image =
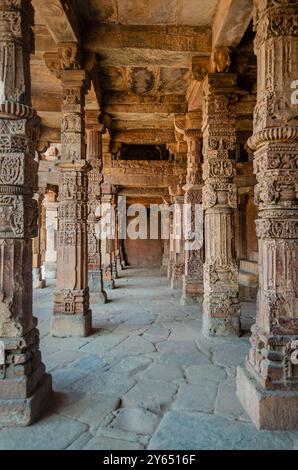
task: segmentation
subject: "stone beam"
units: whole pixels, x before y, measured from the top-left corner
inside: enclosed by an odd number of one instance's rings
[[[150,26],[144,25],[140,26],[134,25],[115,25],[111,24],[107,25],[101,24],[92,27],[85,38],[85,48],[94,52],[100,53],[105,49],[119,49],[123,52],[124,49],[146,49],[162,51],[184,52],[206,55],[210,54],[212,46],[211,39],[211,29],[207,28],[187,26]]]
[[[43,0],[33,0],[33,6],[39,17],[43,18],[46,25],[51,35],[56,43],[63,42],[78,42],[79,38],[79,30],[74,2],[71,0],[64,1],[58,0],[47,0],[46,2]]]
[[[113,141],[128,144],[141,144],[145,145],[156,144],[166,144],[175,140],[174,129],[170,130],[154,129],[134,129],[136,130],[131,130],[115,132],[113,136]]]
[[[187,110],[187,103],[157,103],[145,104],[141,103],[131,104],[120,104],[107,104],[103,106],[104,111],[109,114],[126,113],[138,113],[151,114],[159,113],[166,114],[184,114]]]
[[[252,0],[221,0],[219,4],[212,28],[212,43],[213,47],[237,47],[246,31],[247,28],[252,18],[252,13],[253,9]]]
[[[158,188],[162,187],[167,188],[172,185],[179,183],[179,179],[185,170],[183,165],[179,165],[175,162],[155,161],[142,161],[132,160],[128,161],[122,160],[113,161],[110,155],[105,155],[104,160],[104,168],[103,170],[104,180],[106,184],[111,184],[115,186],[138,187],[151,187]]]
[[[161,198],[168,197],[169,193],[167,188],[141,188],[137,187],[135,188],[122,188],[118,191],[118,195],[125,196],[131,198],[131,197],[138,198],[150,198],[154,197],[157,198],[157,197]]]

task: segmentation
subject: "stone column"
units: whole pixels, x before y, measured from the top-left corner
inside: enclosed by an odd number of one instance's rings
[[[185,131],[185,136],[188,146],[188,160],[186,184],[183,188],[185,192],[184,202],[186,206],[191,205],[191,213],[190,228],[192,233],[195,233],[196,228],[196,205],[202,204],[202,168],[201,164],[202,144],[202,137],[201,132],[197,129],[189,129]],[[194,247],[193,245],[192,249],[185,249],[185,267],[183,279],[183,294],[181,300],[181,305],[189,305],[194,304],[203,292],[203,246]],[[192,237],[186,240],[186,243],[195,243],[199,245]]]
[[[178,192],[181,194],[173,196],[174,208],[175,206],[174,214],[173,229],[175,232],[175,227],[178,228],[179,233],[179,224],[181,227],[181,236],[179,240],[174,237],[173,244],[174,251],[171,278],[171,289],[182,289],[182,281],[184,273],[185,267],[184,245],[183,230],[182,232],[183,222],[183,216],[184,196],[180,193],[183,193],[182,188],[178,188]]]
[[[36,200],[38,208],[38,232],[37,237],[33,238],[32,243],[33,256],[32,261],[32,270],[33,284],[33,288],[37,289],[40,288],[45,288],[45,280],[43,279],[42,268],[41,240],[42,220],[42,202],[44,197],[42,193],[41,192],[34,194],[34,199]]]
[[[37,177],[38,163],[34,160],[37,141],[36,126],[39,122],[31,105],[30,72],[30,42],[33,13],[30,0],[12,1],[0,1],[0,68],[1,82],[0,105],[0,281],[0,426],[30,425],[36,418],[47,404],[51,393],[51,377],[45,373],[45,368],[42,362],[39,347],[39,333],[37,329],[37,321],[32,314],[32,238],[37,235],[37,203],[32,199],[37,186]]]
[[[43,266],[43,275],[46,280],[55,280],[57,276],[57,241],[58,219],[58,209],[57,194],[53,191],[48,191],[45,196],[43,205],[45,209],[46,221],[46,245],[45,260]]]
[[[255,188],[255,200],[259,210],[259,217],[256,223],[259,248],[259,287],[256,324],[252,327],[251,347],[246,363],[246,369],[238,368],[237,387],[239,399],[258,428],[275,430],[298,429],[298,197],[298,106],[293,97],[293,83],[298,77],[298,1],[254,1],[255,48],[258,60],[258,86],[257,103],[254,116],[254,135],[249,141],[250,147],[254,149],[254,168],[258,183]]]
[[[101,241],[96,234],[96,226],[100,218],[101,190],[101,185],[103,180],[102,175],[102,126],[95,124],[88,126],[87,133],[87,159],[92,168],[88,175],[88,266],[89,288],[91,292],[96,294],[96,300],[104,305],[107,301],[107,295],[104,290],[103,281],[101,246]]]
[[[87,210],[87,194],[88,188],[87,173],[91,168],[86,159],[85,136],[85,115],[84,111],[86,87],[88,80],[85,71],[80,69],[78,61],[78,52],[76,46],[72,45],[59,45],[59,62],[60,70],[58,74],[61,80],[63,89],[61,141],[62,145],[61,159],[57,165],[60,171],[60,183],[58,217],[57,256],[57,288],[54,294],[54,314],[52,322],[52,334],[59,337],[88,336],[91,332],[91,311],[89,307],[88,270]]]
[[[170,225],[169,230],[169,259],[167,273],[167,277],[168,281],[170,281],[172,276],[173,265],[174,261],[174,253],[173,226],[173,214],[174,213],[170,212],[169,217],[169,221]]]
[[[103,274],[104,286],[108,289],[115,289],[115,280],[113,274],[113,245],[114,239],[104,238],[102,241],[102,252]],[[102,193],[102,217],[106,217],[108,215],[110,221],[112,224],[112,219],[114,199],[114,194],[108,194]]]
[[[203,193],[203,201],[205,213],[205,254],[204,277],[203,328],[204,334],[217,336],[240,335],[239,276],[235,253],[234,210],[237,206],[237,188],[234,183],[235,169],[235,156],[236,136],[235,129],[236,99],[235,95],[236,75],[227,73],[208,74],[203,83],[204,98],[203,115],[204,158],[203,173],[204,184]]]
[[[169,239],[163,241],[163,255],[161,269],[161,273],[162,275],[166,275],[167,274],[170,258],[170,241]]]

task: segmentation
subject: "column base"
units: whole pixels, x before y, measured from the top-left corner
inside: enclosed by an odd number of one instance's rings
[[[108,298],[107,293],[103,290],[102,292],[92,293],[91,291],[90,298],[90,299],[92,303],[101,304],[103,305],[107,303],[108,302]]]
[[[43,378],[40,382],[34,393],[30,398],[24,399],[10,399],[0,400],[0,427],[28,426],[34,423],[39,417],[45,408],[47,406],[52,394],[52,380],[51,375],[45,374]]]
[[[46,285],[45,280],[42,279],[42,275],[41,268],[33,268],[32,271],[32,277],[33,287],[34,289],[38,289],[40,288],[42,289],[46,287]]]
[[[57,264],[53,262],[45,262],[43,266],[43,275],[45,279],[54,280],[57,278]]]
[[[182,279],[172,278],[171,281],[171,289],[175,290],[182,289],[183,286]]]
[[[86,315],[54,315],[51,325],[51,332],[52,336],[60,338],[71,337],[86,337],[90,335],[92,331],[92,313],[90,309]]]
[[[160,269],[160,274],[163,276],[167,276],[168,271],[168,267],[166,266],[161,266]]]
[[[107,301],[107,295],[105,291],[103,289],[103,283],[102,274],[101,272],[93,271],[89,271],[88,276],[88,280],[89,292],[92,294],[96,294],[92,297],[97,299],[95,300],[99,303],[105,304]]]
[[[222,337],[229,336],[237,336],[239,337],[241,333],[240,318],[238,317],[221,318],[217,317],[210,317],[203,314],[202,319],[202,332],[206,337],[214,336],[218,336]]]
[[[180,301],[180,305],[183,306],[191,306],[196,304],[200,302],[199,301],[198,297],[195,297],[188,294],[183,294]]]
[[[203,290],[203,285],[201,280],[184,276],[183,279],[183,294],[180,302],[182,306],[193,305],[199,302],[199,296],[200,298],[203,294],[204,288]]]
[[[112,280],[104,280],[104,288],[112,290],[115,289],[115,282],[112,278]]]
[[[250,374],[243,367],[238,367],[237,372],[237,395],[242,405],[258,429],[271,430],[298,430],[298,391],[282,391],[264,390]]]

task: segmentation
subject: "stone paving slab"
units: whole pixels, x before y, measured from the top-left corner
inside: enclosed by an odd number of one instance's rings
[[[166,413],[149,445],[150,450],[228,450],[255,450],[293,449],[295,438],[297,439],[298,433],[259,431],[250,423],[245,423],[227,420],[223,418],[208,414],[192,412],[174,411]]]
[[[29,428],[5,428],[0,431],[0,450],[62,450],[66,448],[88,429],[86,425],[77,421],[54,414],[48,417],[44,417],[37,423]]]

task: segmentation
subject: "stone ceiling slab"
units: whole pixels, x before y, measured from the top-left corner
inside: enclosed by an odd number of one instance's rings
[[[177,16],[176,19],[178,25],[197,25],[204,26],[211,25],[216,12],[216,10],[219,0],[178,0]]]
[[[189,68],[174,68],[162,67],[160,70],[159,92],[165,94],[186,94],[188,86],[189,72]]]
[[[154,25],[165,24],[175,24],[176,18],[177,0],[124,0],[118,0],[118,19],[121,24],[142,25],[150,24]]]

